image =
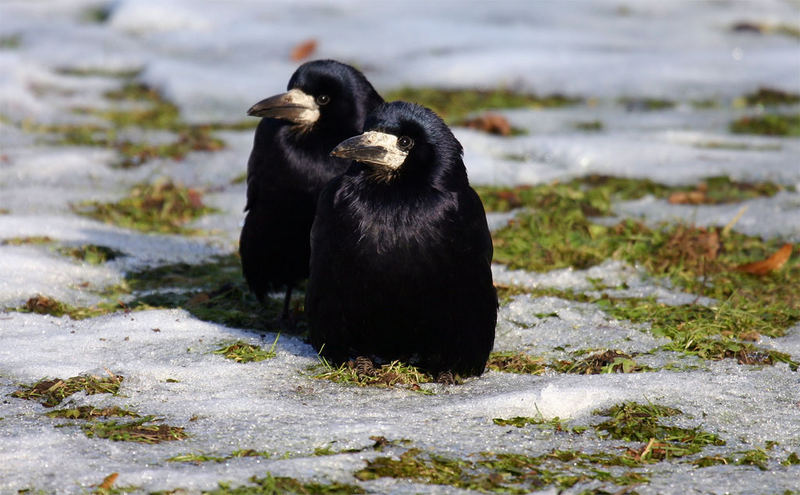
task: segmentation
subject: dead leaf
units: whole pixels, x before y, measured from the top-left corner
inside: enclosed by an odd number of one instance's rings
[[[748,331],[741,334],[740,334],[739,338],[744,341],[748,341],[757,342],[760,340],[761,336],[759,332],[755,331]]]
[[[291,60],[297,62],[303,60],[307,58],[312,54],[313,54],[317,47],[317,41],[314,39],[308,39],[294,46],[291,52],[290,56]]]
[[[506,136],[510,135],[512,130],[508,120],[502,115],[491,113],[487,113],[465,121],[462,124],[466,127],[476,129],[484,132]]]
[[[111,490],[112,486],[118,477],[118,473],[114,472],[104,478],[103,482],[97,487],[101,490]]]
[[[793,245],[788,243],[785,244],[777,251],[768,258],[761,261],[744,264],[736,267],[736,270],[756,275],[764,275],[770,272],[779,270],[791,256]]]

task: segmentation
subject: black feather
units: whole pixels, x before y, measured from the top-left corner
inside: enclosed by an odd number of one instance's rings
[[[310,277],[305,300],[312,344],[326,358],[338,363],[360,354],[383,360],[405,360],[435,373],[450,371],[463,375],[481,375],[493,345],[498,303],[491,273],[492,244],[482,203],[468,182],[460,144],[440,118],[428,109],[404,101],[381,105],[367,119],[364,130],[408,137],[415,143],[397,171],[355,161],[345,174],[332,180],[321,194],[312,231]]]
[[[347,169],[349,161],[329,156],[331,149],[343,139],[361,131],[366,114],[383,101],[365,77],[353,67],[330,60],[307,62],[296,70],[288,84],[288,90],[298,89],[313,97],[327,96],[329,100],[319,107],[319,118],[312,125],[302,125],[290,120],[263,117],[256,131],[253,148],[248,163],[246,216],[240,239],[240,250],[243,272],[250,288],[260,300],[271,290],[286,289],[284,312],[286,318],[292,288],[308,276],[309,236],[319,193],[327,182]]]

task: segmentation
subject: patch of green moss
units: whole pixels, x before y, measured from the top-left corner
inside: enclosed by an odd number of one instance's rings
[[[788,356],[765,350],[767,357],[758,357],[763,352],[748,344],[725,342],[725,338],[741,339],[747,334],[778,336],[800,319],[800,301],[793,295],[800,280],[800,261],[795,255],[780,269],[763,276],[754,276],[736,269],[742,264],[767,258],[781,247],[782,240],[764,240],[725,229],[696,227],[678,224],[651,228],[630,219],[609,227],[593,222],[592,217],[609,214],[613,199],[640,195],[645,191],[663,197],[677,190],[644,181],[638,189],[634,180],[606,180],[594,177],[566,183],[514,189],[478,188],[489,209],[505,209],[525,206],[531,210],[520,214],[493,235],[495,249],[494,260],[515,269],[542,271],[565,267],[588,268],[608,259],[620,259],[642,267],[655,277],[665,278],[680,289],[720,301],[717,307],[658,305],[649,300],[606,299],[595,301],[614,318],[650,323],[653,334],[673,339],[675,349],[700,355],[734,357],[747,364],[787,362]],[[702,190],[707,202],[716,203],[776,193],[781,187],[770,184],[748,184],[713,178],[707,180]],[[586,296],[554,293],[548,295],[586,301]],[[499,296],[508,298],[521,289],[500,289]]]
[[[81,427],[88,438],[99,438],[117,441],[135,442],[149,444],[153,444],[169,441],[183,440],[188,437],[183,428],[164,424],[153,424],[160,421],[156,416],[147,416],[131,421],[93,421]]]
[[[434,485],[445,485],[488,493],[528,493],[552,485],[564,490],[582,482],[599,481],[625,486],[649,481],[644,475],[633,472],[615,474],[598,468],[598,466],[638,466],[639,462],[629,458],[602,453],[598,454],[589,454],[573,451],[554,451],[548,454],[534,457],[519,454],[491,453],[481,453],[481,459],[477,461],[450,458],[417,449],[411,449],[397,457],[379,457],[368,461],[365,468],[355,473],[356,479],[369,480],[385,477],[401,478]]]
[[[560,373],[587,374],[616,373],[628,373],[648,371],[654,371],[649,367],[640,365],[630,356],[620,351],[610,350],[593,354],[581,359],[571,360],[561,360],[548,363],[543,359],[520,352],[513,351],[491,352],[487,364],[487,369],[495,371],[523,374],[530,374],[539,375],[550,369]]]
[[[586,121],[576,122],[574,125],[575,128],[582,131],[602,131],[605,127],[602,121],[596,120],[591,121]]]
[[[494,371],[507,372],[521,374],[530,374],[539,375],[544,373],[547,368],[546,364],[542,358],[534,357],[524,353],[513,351],[505,351],[501,352],[492,352],[487,362],[487,369]]]
[[[34,400],[46,407],[53,407],[59,404],[67,397],[77,392],[82,391],[89,395],[108,393],[114,395],[118,393],[123,377],[119,375],[115,375],[107,377],[100,377],[89,375],[72,377],[67,379],[43,379],[31,385],[23,386],[9,396],[29,400]]]
[[[223,346],[212,353],[222,355],[227,359],[240,363],[257,362],[274,358],[276,354],[275,350],[280,333],[278,334],[270,349],[266,350],[258,346],[240,340]]]
[[[692,144],[693,147],[704,149],[718,149],[737,150],[760,151],[779,151],[783,148],[781,145],[776,143],[764,144],[757,144],[741,142],[721,141],[703,141]]]
[[[553,429],[558,432],[562,432],[578,434],[582,433],[588,429],[588,427],[580,426],[571,427],[564,423],[560,418],[556,417],[548,420],[544,418],[540,415],[536,417],[515,417],[507,419],[499,418],[493,418],[493,424],[501,426],[514,426],[518,428],[524,427],[528,425],[545,426]]]
[[[18,34],[13,34],[9,35],[0,36],[0,49],[15,49],[20,47],[21,43],[21,36]]]
[[[293,478],[285,477],[273,477],[269,472],[264,478],[253,477],[248,480],[250,484],[234,487],[229,483],[219,483],[219,488],[202,493],[206,495],[236,495],[277,494],[302,495],[318,494],[331,495],[345,495],[366,493],[363,489],[355,485],[334,482],[330,483],[306,482]]]
[[[18,237],[5,239],[0,241],[0,245],[10,245],[14,246],[27,245],[34,245],[49,244],[54,242],[54,240],[47,236],[30,236],[28,237]]]
[[[751,134],[775,136],[800,136],[800,114],[765,114],[763,115],[744,116],[734,121],[730,124],[730,131],[734,133],[743,134]]]
[[[65,247],[58,248],[58,252],[64,255],[95,265],[102,264],[117,258],[124,254],[120,251],[104,246],[88,244],[79,246]]]
[[[602,411],[597,411],[593,414],[610,417],[610,419],[593,426],[601,437],[632,442],[643,442],[647,444],[635,454],[640,460],[661,460],[695,454],[708,445],[725,445],[725,441],[715,435],[696,428],[689,429],[660,424],[659,418],[682,414],[678,409],[652,404],[645,405],[632,402],[627,402]]]
[[[124,309],[125,305],[114,299],[102,302],[90,307],[77,307],[43,295],[37,295],[27,299],[25,305],[12,309],[17,312],[44,314],[59,317],[66,315],[73,319],[78,320],[94,317],[113,312],[120,309]]]
[[[760,105],[765,106],[790,105],[800,103],[800,94],[767,87],[760,87],[757,91],[748,94],[743,97],[746,104],[750,106]]]
[[[769,457],[766,451],[762,449],[753,449],[746,451],[739,451],[727,456],[705,456],[692,461],[692,464],[702,468],[717,465],[752,465],[763,471],[768,470],[768,465]]]
[[[793,452],[788,455],[786,460],[780,463],[785,466],[794,465],[800,465],[800,457],[797,453]]]
[[[673,108],[675,106],[675,102],[669,100],[656,98],[645,98],[623,97],[618,100],[618,102],[629,110],[641,111],[661,110]]]
[[[93,420],[98,418],[119,417],[140,417],[137,413],[117,406],[113,406],[105,408],[96,408],[92,406],[80,406],[75,408],[54,410],[45,414],[49,417],[54,418],[74,419],[81,420]]]
[[[580,103],[580,99],[557,94],[546,96],[541,96],[516,92],[506,89],[493,89],[489,90],[471,89],[445,89],[426,87],[406,87],[391,91],[385,94],[386,101],[401,100],[408,101],[422,105],[431,109],[441,116],[447,123],[453,123],[461,120],[469,114],[483,110],[517,108],[543,108],[558,107]]]
[[[186,223],[217,210],[203,204],[201,191],[163,180],[152,184],[140,184],[133,187],[127,196],[114,203],[106,203],[95,201],[86,201],[72,206],[75,212],[99,220],[122,227],[135,229],[147,232],[176,233],[192,233],[196,231],[185,227]]]
[[[234,450],[231,454],[223,456],[218,456],[207,454],[195,454],[191,453],[187,454],[180,454],[167,459],[168,462],[185,462],[197,464],[208,462],[214,462],[221,463],[232,459],[250,457],[258,457],[268,459],[272,457],[272,454],[268,452],[257,451],[250,449],[244,450]]]
[[[81,14],[81,19],[86,22],[99,24],[107,22],[111,13],[111,9],[110,5],[103,5],[90,7],[83,10]]]
[[[73,67],[65,66],[56,69],[55,72],[61,75],[64,75],[76,77],[102,77],[129,80],[138,76],[142,71],[142,69],[112,69],[97,67]]]

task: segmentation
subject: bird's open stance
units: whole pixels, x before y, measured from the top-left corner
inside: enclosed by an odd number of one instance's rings
[[[244,276],[252,292],[262,301],[268,291],[286,288],[282,318],[288,318],[290,300],[293,287],[308,276],[309,252],[309,236],[319,193],[328,181],[346,170],[351,161],[330,156],[330,152],[340,141],[361,131],[366,114],[384,101],[362,74],[350,66],[330,60],[307,62],[299,67],[289,81],[288,92],[271,97],[259,102],[249,109],[248,115],[263,117],[255,133],[254,145],[248,163],[246,216],[240,239],[240,252]]]
[[[355,160],[345,174],[332,180],[321,193],[312,230],[310,276],[305,302],[312,344],[325,358],[339,363],[356,356],[411,362],[435,374],[452,372],[464,376],[482,374],[493,344],[498,304],[491,273],[492,244],[482,203],[468,182],[461,146],[439,116],[422,106],[395,101],[378,107],[367,119],[364,133],[341,142],[331,153],[335,156]]]

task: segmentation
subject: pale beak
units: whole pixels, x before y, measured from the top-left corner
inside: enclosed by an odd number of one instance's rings
[[[312,124],[318,120],[320,115],[319,107],[316,103],[314,97],[305,93],[298,89],[292,89],[287,92],[270,97],[259,102],[254,105],[248,110],[247,114],[251,116],[276,118],[289,121],[297,124],[308,125]]]
[[[397,145],[398,137],[391,134],[373,131],[369,131],[341,142],[331,153],[332,156],[349,159],[364,163],[376,165],[392,170],[397,170],[404,162],[409,152],[399,149]]]

